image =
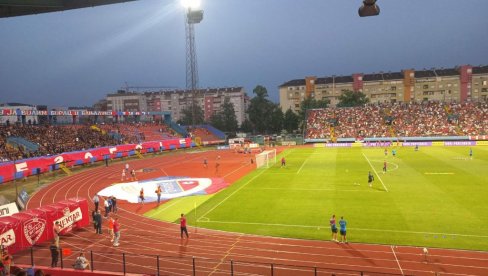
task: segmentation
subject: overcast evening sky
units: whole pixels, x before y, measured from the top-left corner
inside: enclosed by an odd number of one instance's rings
[[[200,87],[217,87],[244,86],[248,95],[253,96],[252,89],[259,84],[267,88],[271,100],[278,102],[278,86],[289,80],[313,76],[349,75],[359,72],[399,71],[405,68],[451,67],[463,64],[488,65],[488,0],[377,0],[381,10],[380,16],[361,18],[356,14],[362,0],[201,0],[205,19],[195,27]],[[0,103],[15,102],[53,106],[79,106],[90,105],[125,86],[157,86],[185,88],[185,40],[184,11],[179,0],[140,0],[132,2],[60,12],[0,19]]]

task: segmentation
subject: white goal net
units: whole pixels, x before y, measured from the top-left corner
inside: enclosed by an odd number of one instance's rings
[[[272,149],[274,150],[269,150],[263,151],[263,152],[256,155],[256,167],[259,168],[263,167],[268,168],[274,164],[276,163],[276,149]]]

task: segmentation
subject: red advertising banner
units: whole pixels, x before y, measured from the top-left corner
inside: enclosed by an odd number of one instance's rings
[[[7,249],[10,253],[14,253],[30,247],[37,244],[53,239],[53,226],[56,222],[60,222],[61,228],[61,236],[72,231],[89,225],[89,220],[88,203],[86,199],[76,198],[78,199],[71,199],[52,204],[12,215],[13,216],[0,217],[0,244]]]
[[[106,158],[111,159],[119,158],[134,155],[136,150],[143,153],[191,147],[192,143],[191,138],[183,138],[177,139],[145,142],[141,144],[129,144],[110,147],[97,148],[84,151],[71,152],[58,154],[58,155],[27,159],[11,162],[7,162],[0,164],[0,183],[2,183],[17,179],[37,174],[38,168],[40,173],[44,173],[58,168],[61,163],[68,167],[106,160]]]
[[[17,234],[21,234],[21,220],[18,219],[11,216],[0,217],[0,244],[3,248],[7,249],[8,252],[12,254],[18,251],[22,248],[20,240],[17,238]]]

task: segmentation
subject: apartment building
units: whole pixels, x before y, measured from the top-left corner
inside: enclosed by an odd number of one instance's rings
[[[295,112],[299,112],[301,102],[308,97],[313,97],[317,99],[329,99],[332,107],[336,105],[343,90],[349,90],[365,93],[372,103],[423,101],[428,100],[456,102],[488,100],[488,66],[476,66],[464,65],[456,68],[425,69],[421,70],[407,69],[397,72],[385,72],[366,74],[358,73],[347,76],[318,77],[312,76],[288,81],[279,86],[280,106],[284,112],[290,108]]]
[[[183,110],[192,105],[194,96],[196,104],[200,106],[204,112],[205,120],[209,120],[212,114],[220,111],[224,102],[225,98],[229,98],[229,101],[233,104],[238,123],[242,124],[246,117],[246,110],[249,104],[249,99],[243,87],[229,87],[225,88],[211,88],[199,89],[193,93],[189,90],[176,89],[156,91],[149,91],[141,93],[129,92],[121,90],[116,93],[107,95],[107,110],[116,111],[137,111],[160,112],[171,112],[172,120],[177,121],[183,116]]]

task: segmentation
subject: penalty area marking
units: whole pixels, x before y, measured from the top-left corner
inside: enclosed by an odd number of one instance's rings
[[[200,221],[201,218],[205,217],[211,212],[218,207],[236,193],[245,187],[255,179],[260,176],[270,168],[266,168],[260,172],[249,180],[236,190],[226,197],[221,201],[205,213],[196,220],[199,221]],[[296,149],[292,149],[285,155],[283,156],[288,156],[289,154],[295,150]]]
[[[373,170],[382,184],[386,192],[388,192],[388,190],[385,185],[380,176],[377,172],[373,165],[372,165],[370,161],[364,153],[362,153],[365,158],[369,164],[370,166]]]
[[[449,233],[427,232],[412,231],[400,230],[376,229],[354,228],[347,228],[350,230],[364,231],[379,232],[400,233],[409,234],[432,235],[438,235],[475,238],[488,238],[488,235],[477,235],[463,234]],[[205,221],[199,219],[198,222],[214,223],[219,224],[228,224],[249,225],[272,226],[288,227],[305,228],[324,228],[324,229],[328,227],[328,225],[304,225],[282,224],[261,223],[257,222],[245,222],[227,221],[223,221],[211,220],[205,217],[207,220]],[[200,217],[203,219],[204,217]]]
[[[428,175],[452,175],[455,173],[451,172],[426,172],[423,174]]]
[[[348,192],[365,192],[362,190],[355,189],[353,190],[349,189],[348,191],[346,188],[346,190],[327,188],[318,188],[314,189],[312,188],[308,189],[300,188],[289,188],[291,189],[283,188],[268,188],[265,187],[261,188],[247,188],[247,190],[271,190],[290,191],[329,191]],[[356,185],[358,186],[361,184],[356,183],[352,185]]]

